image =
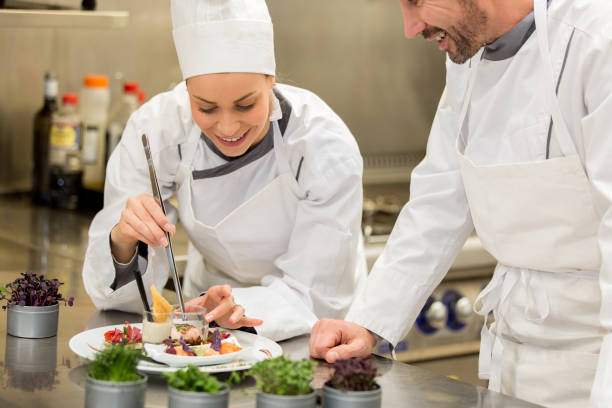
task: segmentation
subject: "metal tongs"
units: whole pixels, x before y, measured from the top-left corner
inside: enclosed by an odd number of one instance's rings
[[[150,179],[153,195],[159,203],[165,216],[166,213],[157,178],[150,150],[149,143],[147,136],[143,133],[142,137],[142,141],[148,165]],[[185,309],[182,291],[175,263],[169,231],[165,231],[165,234],[168,244],[165,248],[171,271],[174,285],[176,292],[181,313],[185,314]]]

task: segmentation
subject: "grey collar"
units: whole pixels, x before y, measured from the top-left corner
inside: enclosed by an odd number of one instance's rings
[[[535,19],[532,11],[512,29],[492,43],[485,46],[482,58],[493,61],[499,61],[513,57],[527,40],[528,40],[535,30]],[[547,0],[547,7],[549,7],[552,0]]]
[[[535,22],[533,12],[528,15],[507,33],[500,37],[492,43],[485,46],[483,54],[483,59],[494,61],[499,61],[513,57],[532,34],[535,30]]]
[[[274,130],[271,122],[269,129],[261,142],[256,146],[240,156],[234,157],[225,156],[208,137],[201,133],[201,137],[209,148],[217,155],[228,162],[216,167],[202,170],[192,170],[194,180],[202,179],[226,175],[243,167],[261,158],[274,149]],[[279,101],[282,112],[282,118],[277,121],[281,135],[284,136],[289,121],[292,114],[292,105],[275,87],[274,92]]]

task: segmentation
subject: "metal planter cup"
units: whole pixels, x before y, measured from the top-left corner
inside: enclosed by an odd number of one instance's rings
[[[316,405],[316,395],[314,391],[308,394],[302,395],[278,395],[266,393],[259,391],[256,396],[256,408],[314,408]]]
[[[58,327],[59,303],[48,306],[24,306],[12,305],[7,308],[7,333],[13,336],[25,338],[43,338],[56,336]]]
[[[86,379],[85,400],[85,408],[144,408],[147,376],[143,375],[139,381],[123,382],[101,381],[87,377]]]
[[[198,392],[179,390],[170,386],[168,388],[169,404],[169,408],[227,408],[229,405],[229,387],[225,386],[217,393]]]
[[[341,391],[325,385],[323,389],[323,408],[381,408],[381,402],[382,390],[380,386],[376,390],[368,391]]]

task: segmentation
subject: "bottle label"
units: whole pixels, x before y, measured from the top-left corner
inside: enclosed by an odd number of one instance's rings
[[[97,163],[98,159],[98,140],[100,136],[99,127],[95,126],[88,125],[85,130],[82,155],[83,163],[91,165]]]
[[[81,129],[79,124],[70,124],[54,123],[51,127],[49,137],[49,164],[62,167],[62,168],[68,166],[68,157],[79,151],[81,136]]]
[[[79,143],[80,125],[60,124],[53,124],[50,131],[50,144],[53,149],[55,147],[60,148],[72,148],[76,146],[78,148]]]

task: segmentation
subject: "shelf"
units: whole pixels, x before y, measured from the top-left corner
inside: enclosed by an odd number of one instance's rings
[[[69,10],[30,10],[8,9],[0,9],[0,28],[5,28],[9,27],[18,28],[92,28],[96,29],[107,28],[119,28],[127,26],[129,19],[129,13],[126,11],[91,11]]]

